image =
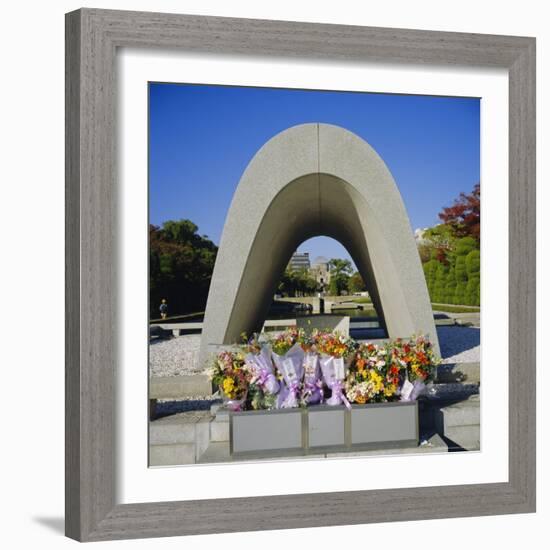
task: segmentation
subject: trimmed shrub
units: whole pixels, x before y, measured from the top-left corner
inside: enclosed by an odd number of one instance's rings
[[[471,250],[465,258],[466,269],[468,277],[468,281],[466,291],[466,305],[480,305],[480,250]]]
[[[434,252],[431,259],[423,264],[423,268],[430,297],[432,302],[462,305],[480,305],[480,253],[477,241],[471,237],[464,237],[456,241],[456,245],[453,251],[447,254],[448,265],[439,260]]]
[[[454,265],[449,268],[448,272],[445,285],[445,303],[454,304],[454,296],[456,285],[456,281]]]
[[[446,296],[446,286],[447,276],[449,271],[449,267],[439,262],[437,268],[435,272],[435,277],[433,289],[433,301],[438,302],[445,302]]]
[[[435,276],[439,263],[437,260],[433,259],[424,264],[423,268],[426,280],[428,290],[431,300],[434,301],[434,297],[433,294],[434,292]]]

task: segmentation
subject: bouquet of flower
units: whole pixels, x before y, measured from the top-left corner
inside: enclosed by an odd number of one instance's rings
[[[404,401],[416,400],[425,389],[426,381],[433,377],[439,360],[435,355],[432,345],[426,337],[420,336],[407,340],[399,339],[391,341],[384,345],[368,344],[357,345],[352,339],[336,332],[313,331],[307,335],[303,329],[293,327],[270,339],[266,334],[254,335],[250,340],[245,339],[236,351],[225,351],[216,355],[208,372],[214,384],[218,385],[226,406],[232,410],[287,408],[316,404],[324,401],[326,386],[330,391],[330,397],[325,401],[329,405],[344,405],[350,408],[350,403],[362,403],[391,401],[399,398]]]
[[[386,402],[394,399],[398,390],[400,369],[388,361],[389,354],[386,346],[380,346],[370,343],[360,345],[353,357],[345,384],[346,397],[352,402],[363,404],[369,402]]]
[[[433,352],[433,348],[429,340],[424,336],[419,336],[405,342],[399,338],[392,344],[391,354],[393,363],[404,369],[405,374],[402,386],[400,390],[401,400],[406,401],[416,400],[425,390],[426,381],[434,376],[439,361]]]
[[[277,404],[277,408],[291,408],[299,406],[299,399],[304,371],[303,363],[304,357],[304,352],[302,348],[302,344],[305,340],[305,334],[303,330],[292,327],[278,335],[271,343],[273,361],[280,376],[284,382],[279,393]]]
[[[312,350],[305,352],[304,361],[304,379],[301,397],[301,401],[304,406],[321,403],[324,398],[323,383],[322,379],[318,354]]]
[[[250,374],[241,352],[224,351],[216,355],[212,366],[208,372],[210,379],[218,386],[223,397],[225,406],[231,410],[238,411],[243,409],[245,405],[250,379]]]
[[[246,355],[245,362],[248,368],[250,375],[250,398],[252,409],[272,409],[276,402],[276,396],[279,392],[280,388],[280,384],[274,373],[272,358],[272,354],[270,346],[264,344],[258,353],[250,353]]]
[[[354,346],[353,340],[339,333],[323,332],[319,332],[316,336],[316,347],[321,355],[319,360],[323,378],[327,386],[331,391],[331,397],[325,402],[329,405],[333,406],[343,404],[350,409],[350,405],[343,391],[344,387],[344,381],[346,377],[346,371],[353,356]]]
[[[305,348],[308,344],[309,340],[306,336],[304,329],[295,327],[291,327],[279,333],[270,341],[273,353],[283,357],[295,344],[300,344],[300,347]]]

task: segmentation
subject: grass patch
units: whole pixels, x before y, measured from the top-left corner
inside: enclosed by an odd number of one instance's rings
[[[476,313],[480,312],[480,308],[472,306],[449,305],[435,304],[432,303],[432,310],[450,313]]]

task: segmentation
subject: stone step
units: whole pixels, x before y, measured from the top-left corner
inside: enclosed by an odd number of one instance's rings
[[[411,454],[438,453],[444,452],[448,452],[448,446],[438,434],[435,434],[417,447],[407,447],[387,449],[376,449],[367,451],[347,452],[346,451],[326,454],[327,457],[366,456],[390,455]]]
[[[229,426],[229,419],[219,419],[217,416],[210,424],[210,441],[215,442],[228,442],[230,433]]]
[[[194,412],[192,413],[182,413],[149,422],[149,435],[150,445],[149,462],[150,466],[160,466],[195,463],[210,444],[210,425],[212,418],[208,412]]]
[[[154,445],[150,446],[149,455],[149,464],[151,467],[160,466],[169,466],[195,463],[196,459],[195,454],[195,443],[188,443],[186,444],[164,445]]]
[[[480,404],[479,395],[473,395],[466,400],[455,404],[444,407],[440,410],[440,425],[445,435],[450,428],[461,426],[480,426]]]
[[[205,463],[230,462],[232,461],[230,454],[229,441],[225,442],[211,442],[205,451],[201,456],[198,462],[202,464]]]
[[[149,440],[151,445],[160,445],[173,444],[190,443],[195,441],[196,429],[197,422],[207,416],[210,417],[208,413],[201,415],[193,412],[191,413],[182,413],[173,415],[149,422]]]
[[[456,426],[450,427],[445,435],[445,437],[449,446],[450,450],[460,450],[465,449],[469,451],[480,451],[480,425],[468,425],[466,426]]]
[[[436,433],[429,440],[418,446],[392,449],[380,449],[364,451],[351,451],[329,452],[321,454],[302,455],[308,458],[343,457],[371,456],[384,455],[409,454],[440,453],[448,451],[448,447],[445,441]],[[259,457],[249,458],[233,458],[230,454],[229,442],[211,442],[206,450],[199,459],[198,463],[233,462],[267,460],[273,460],[273,457],[257,458]],[[296,460],[297,457],[288,457]],[[302,458],[301,454],[298,458]]]
[[[437,411],[434,418],[436,431],[441,434],[449,445],[450,451],[463,449],[474,451],[480,449],[480,402],[479,395],[474,395],[463,401],[444,407]]]

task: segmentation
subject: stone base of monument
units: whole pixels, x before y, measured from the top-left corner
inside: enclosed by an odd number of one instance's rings
[[[332,406],[322,405],[299,409],[284,409],[265,411],[229,412],[229,452],[232,457],[245,457],[254,458],[305,455],[321,455],[334,452],[411,447],[417,446],[419,438],[418,415],[418,403],[415,401],[361,405],[353,405],[350,411],[345,406]]]
[[[307,453],[299,447],[284,453],[266,451],[232,455],[230,451],[230,412],[217,404],[208,411],[191,411],[166,417],[150,422],[150,439],[149,466],[165,466],[183,464],[229,462],[247,460],[270,460],[274,458],[300,456],[307,459],[330,457],[439,453],[456,450],[479,450],[479,396],[470,397],[468,385],[465,392],[454,391],[457,384],[440,384],[440,390],[416,403],[418,407],[421,445],[414,438],[409,445],[397,437],[397,447],[386,438],[397,436],[391,432],[387,404],[353,406],[350,414],[344,408],[323,406],[309,408],[307,438]],[[377,432],[383,424],[374,416],[384,412],[386,441],[369,443],[364,440],[381,437]],[[393,429],[407,429],[407,422],[414,422],[414,415],[410,414],[403,424],[401,413],[406,414],[404,409],[395,418]],[[344,443],[347,432],[354,444],[342,445],[342,417],[344,424]],[[300,410],[292,409],[287,414],[302,415]],[[393,407],[404,406],[396,402]]]
[[[437,432],[445,438],[450,450],[462,450],[475,451],[480,450],[480,402],[479,395],[472,395],[468,399],[440,408],[435,416],[435,425]]]

